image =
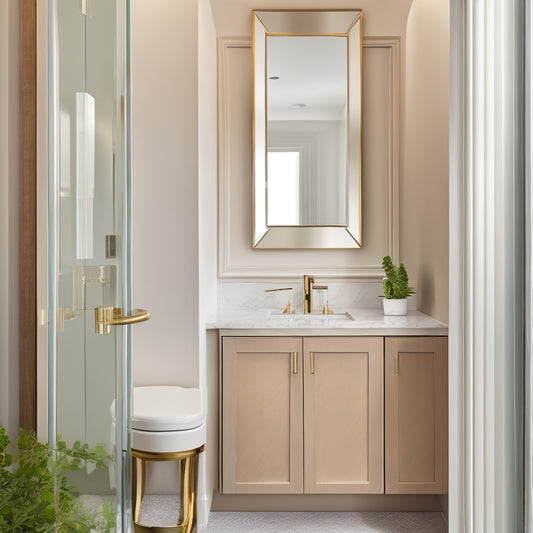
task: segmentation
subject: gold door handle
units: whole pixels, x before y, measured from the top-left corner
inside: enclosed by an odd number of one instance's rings
[[[296,352],[291,352],[291,359],[292,373],[294,374],[298,374],[298,353]]]
[[[316,373],[316,369],[315,352],[310,352],[310,372],[311,374],[315,374]]]
[[[146,321],[150,319],[150,312],[142,309],[135,309],[131,315],[124,316],[122,307],[107,306],[105,307],[95,307],[95,330],[96,334],[109,334],[112,326],[134,324],[140,322]]]

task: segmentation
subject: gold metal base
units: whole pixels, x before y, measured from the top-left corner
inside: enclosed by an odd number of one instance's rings
[[[134,533],[184,533],[187,531],[191,531],[194,533],[196,532],[196,526],[194,526],[192,530],[188,530],[183,526],[146,526],[134,523]]]
[[[197,502],[198,462],[199,454],[204,451],[204,446],[195,449],[181,452],[163,453],[155,453],[136,450],[132,450],[133,462],[133,513],[135,533],[192,533],[196,531],[197,515]],[[180,461],[180,515],[181,521],[175,526],[152,526],[139,524],[141,508],[145,493],[146,473],[146,461]]]

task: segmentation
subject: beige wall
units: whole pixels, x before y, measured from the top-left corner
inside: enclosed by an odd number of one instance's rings
[[[18,264],[18,120],[18,0],[3,0],[0,4],[0,183],[0,374],[0,425],[6,427],[12,440],[16,439],[18,424]]]
[[[405,44],[406,51],[405,66],[405,113],[402,125],[403,151],[404,156],[401,177],[400,250],[411,277],[416,283],[418,309],[444,322],[448,322],[448,119],[449,97],[449,3],[444,0],[414,0],[408,21]]]
[[[358,250],[301,250],[297,251],[252,249],[252,186],[251,129],[252,125],[251,52],[249,40],[222,39],[220,46],[219,80],[221,85],[219,134],[220,138],[220,162],[219,277],[263,277],[297,275],[308,272],[323,276],[383,276],[379,266],[384,255],[397,255],[397,237],[394,205],[398,198],[395,188],[399,167],[398,150],[393,147],[400,141],[393,127],[399,120],[399,99],[392,100],[388,95],[399,90],[399,80],[395,75],[399,68],[399,39],[366,39],[363,57],[364,70],[363,95],[363,116],[373,116],[363,124],[363,247]]]
[[[418,293],[419,309],[447,321],[448,279],[447,265],[448,109],[448,4],[446,0],[361,2],[355,7],[363,9],[364,53],[363,60],[363,247],[359,250],[306,251],[254,250],[251,246],[252,237],[251,82],[251,10],[255,7],[245,0],[212,1],[215,21],[220,38],[219,69],[220,98],[219,129],[220,140],[219,151],[219,274],[220,278],[279,277],[302,275],[305,271],[328,277],[382,278],[381,259],[386,254],[405,262]],[[266,1],[260,8],[324,8],[323,2],[312,3],[294,0],[289,5]],[[354,7],[353,2],[339,2],[335,7]]]
[[[264,0],[260,3],[249,0],[211,0],[216,29],[219,36],[251,37],[252,23],[251,11],[255,9],[261,10],[272,9],[284,10],[289,9],[363,9],[365,35],[380,36],[393,36],[400,35],[401,31],[405,26],[412,0],[337,0],[333,3],[322,0]]]
[[[133,203],[132,207],[133,287],[133,304],[151,310],[152,320],[133,330],[132,349],[133,380],[136,385],[165,383],[192,386],[199,383],[199,354],[205,355],[205,323],[207,315],[216,308],[216,207],[217,191],[216,37],[209,2],[158,0],[149,4],[140,0],[134,0],[131,6]]]
[[[177,384],[193,386],[198,384],[199,319],[198,220],[198,81],[197,1],[154,0],[148,3],[143,0],[134,0],[131,5],[133,203],[132,207],[133,263],[133,305],[151,310],[152,320],[132,330],[132,355],[133,383],[137,385],[160,384]]]
[[[308,271],[323,277],[382,278],[381,258],[389,253],[397,261],[399,252],[398,240],[399,212],[398,180],[400,172],[399,136],[401,79],[401,37],[405,30],[411,0],[380,2],[364,1],[356,6],[351,2],[340,2],[335,8],[362,8],[364,45],[363,60],[363,176],[362,183],[363,203],[362,248],[358,250],[258,250],[252,248],[252,165],[250,140],[252,127],[251,41],[251,4],[244,0],[233,0],[229,2],[213,2],[217,32],[221,37],[219,67],[220,102],[219,125],[219,199],[219,274],[221,278],[298,276]],[[299,0],[295,0],[282,8],[324,8],[324,2],[309,3]],[[261,8],[280,8],[279,3],[268,1]]]
[[[205,320],[216,309],[217,135],[216,33],[209,0],[187,1],[159,0],[147,3],[142,0],[133,0],[131,8],[133,179],[132,232],[133,304],[151,310],[152,320],[132,330],[132,365],[134,385],[167,384],[194,386],[207,383]],[[175,492],[178,477],[164,465],[152,465],[148,481],[148,492]],[[199,506],[210,500],[214,481],[211,468],[206,486],[199,485]],[[216,454],[216,442],[210,446]]]

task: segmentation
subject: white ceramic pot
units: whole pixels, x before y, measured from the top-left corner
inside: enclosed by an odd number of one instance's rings
[[[383,298],[383,305],[384,315],[389,315],[398,316],[407,315],[407,298],[401,299],[389,299]]]

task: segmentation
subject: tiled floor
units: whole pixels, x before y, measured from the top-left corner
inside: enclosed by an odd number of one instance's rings
[[[378,512],[256,512],[252,513],[236,512],[214,512],[210,514],[208,526],[201,533],[352,533],[447,533],[447,524],[441,512],[392,512],[388,513]],[[170,496],[162,496],[146,495],[141,516],[141,523],[161,526],[175,524],[177,520],[175,499]]]

